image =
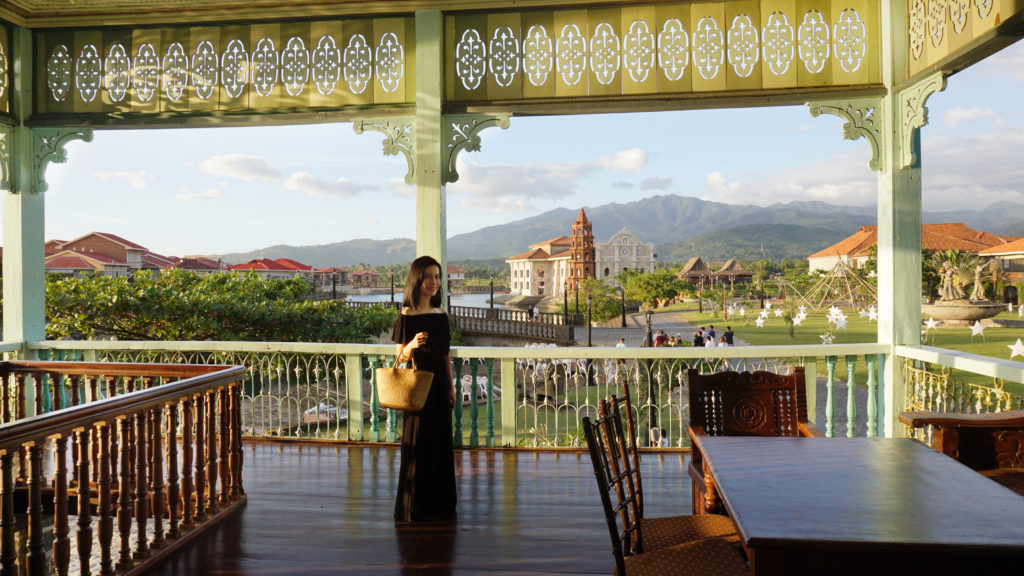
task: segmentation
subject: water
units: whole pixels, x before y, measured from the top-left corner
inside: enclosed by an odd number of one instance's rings
[[[460,306],[482,308],[486,308],[490,306],[488,301],[490,297],[490,293],[483,293],[479,294],[454,294],[451,298],[451,306]],[[390,302],[391,298],[390,294],[385,293],[383,294],[356,294],[347,296],[347,299],[354,302]],[[401,302],[403,296],[403,292],[396,292],[394,296],[394,302]],[[497,302],[493,307],[503,309],[513,309]]]

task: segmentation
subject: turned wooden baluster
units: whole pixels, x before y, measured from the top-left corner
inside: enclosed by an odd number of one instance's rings
[[[196,505],[194,518],[197,523],[206,520],[206,477],[205,446],[206,436],[205,401],[204,394],[198,394],[195,400],[195,445],[194,449],[195,457],[194,467],[195,473],[195,479]]]
[[[27,557],[28,573],[33,576],[46,574],[47,569],[47,560],[44,554],[42,487],[44,482],[43,471],[43,448],[38,444],[33,444],[28,448],[29,472],[29,495],[27,512],[28,522]]]
[[[185,398],[182,403],[182,448],[183,452],[182,467],[182,530],[188,531],[193,525],[193,498],[194,494],[193,471],[193,429],[194,423],[191,398]]]
[[[16,570],[17,551],[15,545],[15,528],[16,520],[13,497],[15,489],[13,471],[13,454],[5,451],[0,457],[0,563],[4,575],[15,574]]]
[[[164,546],[165,536],[163,522],[163,518],[165,510],[165,503],[162,436],[162,408],[155,408],[151,411],[152,417],[151,433],[152,437],[152,463],[151,467],[152,487],[152,511],[154,526],[153,532],[154,536],[152,546],[155,550]]]
[[[33,377],[35,385],[34,388],[34,414],[38,415],[44,413],[44,405],[43,401],[44,383],[42,377],[37,378]]]
[[[704,473],[705,495],[704,509],[707,514],[716,514],[720,513],[720,505],[718,500],[717,489],[706,460],[705,460],[704,465]]]
[[[99,427],[97,438],[99,450],[97,460],[97,467],[99,471],[97,486],[99,499],[98,512],[98,532],[101,558],[100,563],[100,576],[110,576],[114,574],[112,551],[114,505],[111,488],[112,480],[111,456],[116,447],[116,434],[112,434],[111,427],[107,422]]]
[[[241,387],[235,383],[230,388],[230,408],[232,424],[230,428],[231,440],[231,451],[229,455],[231,475],[231,489],[230,496],[232,500],[238,499],[243,492],[241,472],[243,454],[241,432]]]
[[[167,444],[167,462],[168,484],[167,494],[169,518],[169,524],[167,536],[172,539],[176,539],[179,535],[178,521],[179,523],[178,508],[180,496],[178,460],[177,427],[178,423],[177,414],[177,403],[172,403],[167,406],[166,430]]]
[[[206,418],[207,422],[206,427],[208,438],[206,445],[207,449],[207,488],[206,493],[208,497],[207,507],[211,514],[216,511],[217,506],[218,454],[217,429],[217,399],[216,392],[207,394]]]
[[[26,375],[22,374],[16,374],[17,394],[17,399],[15,409],[16,414],[15,418],[19,420],[26,417]],[[27,460],[27,447],[21,446],[18,453],[19,465],[19,469],[17,483],[23,485],[27,484],[27,473],[28,469]]]
[[[67,576],[69,567],[70,553],[68,504],[67,438],[62,435],[53,441],[53,452],[55,465],[53,499],[54,510],[53,547],[53,560],[57,576]]]
[[[135,463],[136,467],[135,490],[135,514],[137,533],[136,549],[133,555],[136,560],[144,559],[148,554],[148,546],[147,531],[149,507],[148,503],[147,458],[148,452],[147,431],[148,411],[140,411],[135,415],[136,429],[135,439],[136,445],[136,458]]]
[[[132,418],[129,414],[119,421],[120,427],[119,443],[120,453],[119,480],[119,498],[117,516],[120,540],[119,555],[116,565],[117,569],[124,570],[130,568],[132,564],[130,542],[132,511],[131,457],[132,449],[130,443],[132,423]]]
[[[91,492],[91,487],[89,482],[91,458],[90,447],[90,436],[95,434],[95,428],[90,428],[76,432],[76,442],[79,447],[79,456],[76,465],[77,478],[86,479],[78,483],[77,514],[77,531],[76,536],[80,570],[83,576],[90,576],[90,569],[93,532],[91,526],[92,517],[90,508]]]
[[[11,384],[9,381],[8,375],[4,375],[0,380],[2,383],[2,390],[0,390],[0,394],[2,394],[2,399],[0,399],[0,423],[8,423],[12,421],[11,405],[12,401]]]
[[[228,395],[229,390],[222,387],[219,391],[220,449],[219,448],[220,458],[219,462],[220,490],[219,501],[221,505],[225,505],[229,502],[230,484],[229,461],[230,432],[229,407]]]

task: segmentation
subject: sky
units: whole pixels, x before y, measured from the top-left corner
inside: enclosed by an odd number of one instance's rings
[[[407,164],[401,156],[383,156],[380,133],[355,134],[350,123],[280,127],[137,130],[96,130],[93,141],[69,143],[67,164],[51,164],[47,172],[46,239],[70,240],[93,231],[114,233],[164,255],[219,254],[253,250],[279,244],[316,245],[355,239],[415,238],[415,193],[403,180]],[[844,141],[841,119],[826,114],[812,119],[806,106],[746,109],[552,117],[512,118],[510,127],[483,130],[481,151],[458,156],[460,180],[447,186],[448,237],[533,216],[560,207],[577,209],[671,193],[731,204],[762,205],[812,199],[839,205],[873,205],[876,200],[876,174],[868,169],[870,150],[866,140]],[[928,99],[929,123],[922,131],[922,174],[925,211],[979,208],[1000,200],[1024,203],[1024,107],[1019,105],[1024,89],[1024,42],[1020,42],[949,78],[947,88]]]

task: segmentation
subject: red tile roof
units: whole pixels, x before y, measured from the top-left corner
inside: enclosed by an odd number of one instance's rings
[[[71,241],[61,243],[64,244],[70,244],[92,236],[98,236],[122,245],[129,249],[148,250],[144,247],[135,243],[113,234],[102,232],[90,232],[90,233],[82,236]]]
[[[127,263],[118,260],[112,257],[99,253],[86,251],[78,249],[67,249],[63,251],[71,252],[109,264],[116,264],[127,265]],[[62,252],[56,252],[56,254],[60,254]]]
[[[197,257],[193,258],[187,257],[167,267],[170,268],[177,268],[187,270],[220,270],[220,264],[216,261],[207,258]]]
[[[283,258],[278,258],[273,261],[289,269],[294,270],[311,271],[312,267],[291,259]]]
[[[518,260],[545,259],[550,258],[550,255],[547,251],[540,248],[535,249],[513,257],[506,258],[506,262]]]
[[[922,224],[922,248],[930,250],[957,250],[977,253],[984,249],[1005,243],[1003,238],[987,232],[974,230],[961,223],[946,223],[942,224]],[[859,256],[866,255],[869,248],[877,242],[877,225],[863,225],[859,231],[835,244],[808,257],[815,258],[844,255],[851,256]]]
[[[275,261],[263,258],[265,259],[254,259],[249,262],[225,267],[225,270],[262,270],[285,271],[295,271],[291,268],[289,268]]]
[[[447,272],[449,275],[454,274],[463,274],[466,272],[462,270],[453,265],[449,264],[446,266]]]
[[[1024,253],[1024,239],[1018,239],[1006,243],[988,248],[979,252],[980,255],[989,256]]]
[[[46,262],[45,266],[49,269],[67,269],[94,270],[100,268],[87,260],[87,258],[69,251],[63,254],[54,257]]]
[[[573,239],[569,236],[563,236],[565,235],[548,240],[531,244],[528,246],[532,248],[549,245],[556,246],[571,245]]]
[[[329,268],[320,268],[314,269],[318,272],[323,273],[336,273],[334,272],[343,273],[348,273],[347,269],[336,267],[331,267]]]

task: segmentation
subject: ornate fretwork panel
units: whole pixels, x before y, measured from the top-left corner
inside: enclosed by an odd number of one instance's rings
[[[235,112],[302,109],[324,107],[408,104],[415,101],[412,59],[415,53],[414,18],[406,17],[220,26],[126,30],[55,30],[36,33],[36,44],[43,74],[37,80],[37,113],[158,114],[221,111]],[[0,72],[6,72],[6,33],[0,28]],[[6,106],[6,84],[0,82],[0,104]]]
[[[875,171],[880,171],[884,169],[882,158],[883,148],[883,116],[879,113],[880,99],[866,99],[837,102],[821,102],[809,104],[810,112],[813,117],[817,117],[823,113],[834,115],[844,119],[843,135],[846,140],[856,140],[863,137],[868,141],[871,147],[872,155],[868,166]]]
[[[459,177],[456,168],[457,155],[463,150],[471,152],[480,150],[481,144],[480,131],[493,126],[497,126],[503,129],[507,129],[510,123],[509,115],[445,115],[443,119],[444,141],[444,173],[442,181],[446,183],[458,181]]]
[[[51,163],[65,163],[67,158],[66,144],[74,140],[82,140],[86,142],[91,142],[93,135],[92,130],[80,128],[32,128],[33,138],[33,182],[32,193],[44,193],[48,188],[45,178],[46,167]]]
[[[407,162],[407,172],[404,179],[407,184],[415,185],[415,118],[407,118],[372,118],[356,120],[353,124],[353,128],[356,134],[361,134],[368,130],[382,133],[385,137],[383,141],[383,153],[388,156],[402,154]]]
[[[941,68],[946,61],[950,63],[949,72],[963,65],[958,63],[960,57],[991,37],[992,29],[1005,25],[1019,28],[1020,15],[1024,8],[1024,3],[1014,0],[908,0],[907,47],[908,72],[911,77],[937,65]],[[983,47],[982,52],[987,55]]]
[[[631,95],[742,90],[762,90],[836,86],[847,88],[881,83],[878,4],[867,0],[836,0],[793,4],[766,0],[686,2],[547,11],[540,10],[493,14],[448,14],[446,26],[446,99],[469,102],[546,98]]]

